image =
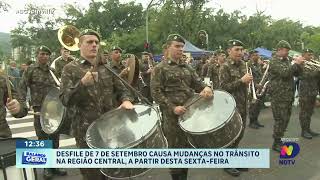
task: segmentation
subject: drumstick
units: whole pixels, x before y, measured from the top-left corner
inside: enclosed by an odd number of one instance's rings
[[[197,98],[193,100],[189,103],[183,106],[186,108],[188,108],[192,105],[198,101],[202,98],[202,96],[198,96]]]

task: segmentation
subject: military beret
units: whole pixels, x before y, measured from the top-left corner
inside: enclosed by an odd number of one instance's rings
[[[313,53],[313,50],[308,48],[306,49],[305,50],[304,48],[303,53]]]
[[[234,46],[244,46],[243,42],[239,41],[241,40],[231,39],[233,40],[229,40],[228,43],[228,47],[230,48]]]
[[[38,52],[43,51],[49,53],[50,56],[51,54],[51,50],[46,46],[42,45],[38,47],[36,51],[36,53],[40,53]]]
[[[142,51],[142,55],[149,55],[149,52],[144,51],[143,53]]]
[[[175,41],[184,43],[185,45],[185,41],[183,37],[182,37],[178,34],[170,34],[167,38],[167,42]]]
[[[123,50],[119,47],[117,46],[113,46],[111,50],[111,51],[118,50],[120,51],[121,54]]]
[[[280,40],[276,46],[276,49],[283,48],[291,49],[291,45],[286,41],[284,40]]]
[[[100,34],[97,32],[91,29],[86,29],[81,32],[79,37],[86,35],[94,35],[98,38],[99,42],[101,38],[100,39]]]

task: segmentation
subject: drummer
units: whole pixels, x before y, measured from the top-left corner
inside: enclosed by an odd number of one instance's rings
[[[237,40],[229,40],[228,45],[228,58],[226,59],[226,63],[222,64],[220,68],[219,81],[220,79],[220,88],[227,91],[234,96],[236,102],[236,106],[239,112],[243,122],[243,128],[240,135],[237,139],[234,144],[229,147],[231,148],[237,148],[244,134],[244,130],[246,126],[247,109],[248,93],[248,84],[252,81],[253,77],[247,71],[245,63],[242,59],[244,55],[244,51],[243,47],[244,45],[241,41]],[[225,168],[225,172],[233,176],[239,176],[241,171],[247,171],[247,168],[238,169],[234,168]]]
[[[74,61],[66,65],[62,72],[61,81],[61,91],[60,98],[62,102],[66,107],[75,109],[76,113],[74,119],[75,121],[72,126],[76,142],[76,146],[79,148],[89,148],[86,143],[85,138],[86,132],[90,124],[100,117],[103,114],[115,108],[114,101],[112,101],[113,97],[118,96],[122,103],[119,107],[126,109],[132,109],[133,107],[132,103],[133,99],[130,95],[129,92],[119,79],[118,79],[108,70],[104,67],[102,63],[96,63],[98,50],[99,50],[100,36],[96,31],[88,29],[81,32],[79,41],[80,55],[79,60]],[[82,175],[85,180],[97,180],[106,179],[98,169],[80,169]]]
[[[49,71],[50,68],[48,64],[50,55],[51,55],[51,51],[47,46],[41,45],[43,46],[38,47],[36,51],[36,57],[37,61],[28,68],[23,75],[20,85],[21,94],[24,101],[26,100],[27,92],[27,88],[30,87],[31,101],[31,105],[33,108],[34,112],[38,113],[41,112],[41,107],[46,96],[51,89],[57,86],[54,80]],[[59,134],[48,135],[42,130],[40,120],[40,115],[34,115],[34,123],[36,134],[39,140],[52,140],[53,144],[53,148],[59,148]],[[44,173],[43,175],[45,179],[51,179],[54,174],[62,176],[66,175],[68,173],[63,169],[44,169]]]
[[[163,127],[164,133],[168,141],[169,148],[191,148],[183,132],[178,125],[178,117],[186,112],[186,107],[183,106],[189,98],[193,97],[195,92],[200,92],[200,95],[206,98],[212,97],[213,93],[210,87],[207,87],[193,69],[183,62],[181,60],[185,43],[184,39],[179,34],[173,34],[168,36],[166,44],[166,50],[167,54],[166,61],[162,61],[157,65],[155,66],[151,76],[151,90],[152,96],[156,103],[158,103],[162,112],[164,123]],[[187,179],[188,169],[170,169],[170,173],[173,180],[183,180]]]
[[[11,138],[12,134],[7,122],[5,118],[6,118],[6,107],[7,107],[11,115],[12,115],[16,118],[24,117],[27,113],[28,112],[26,104],[20,99],[22,98],[18,98],[18,94],[12,88],[12,94],[14,99],[10,100],[8,94],[8,90],[6,84],[6,80],[3,74],[0,74],[0,96],[1,98],[0,103],[1,101],[0,110],[0,139],[3,138]]]

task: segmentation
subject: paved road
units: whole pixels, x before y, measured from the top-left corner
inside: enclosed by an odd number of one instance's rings
[[[320,145],[320,137],[314,138],[311,140],[307,140],[300,137],[300,128],[298,118],[298,108],[294,106],[292,116],[285,137],[295,138],[299,138],[298,144],[300,145],[301,150],[299,154],[295,159],[296,161],[295,165],[289,166],[283,166],[279,165],[279,154],[272,151],[270,151],[270,160],[271,168],[265,169],[251,169],[247,172],[242,173],[239,177],[235,178],[226,174],[220,169],[190,169],[188,179],[191,180],[225,180],[234,179],[253,180],[257,179],[262,180],[279,179],[302,180],[320,180],[320,157],[319,153]],[[260,118],[260,122],[266,126],[258,130],[247,128],[244,137],[239,147],[248,148],[270,148],[272,143],[272,137],[273,121],[270,107],[262,110]],[[16,119],[9,116],[8,117],[9,124],[12,129],[14,137],[24,137],[32,139],[36,139],[33,125],[33,116],[28,116],[22,119]],[[136,180],[170,180],[170,176],[167,169],[153,169],[141,177],[131,179]],[[55,177],[54,180],[77,180],[82,178],[78,169],[68,169],[68,176],[62,177]],[[312,127],[315,131],[320,132],[320,108],[317,108],[312,119]],[[68,148],[75,147],[74,139],[69,137],[63,136],[65,137],[61,137],[61,143],[62,148]],[[41,177],[42,170],[38,170],[39,179],[42,180],[42,175]]]

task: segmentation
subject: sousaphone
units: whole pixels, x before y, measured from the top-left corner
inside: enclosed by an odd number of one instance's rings
[[[59,88],[54,87],[50,90],[46,96],[41,108],[40,119],[41,126],[43,131],[48,134],[53,134],[57,133],[62,134],[71,134],[70,129],[72,121],[71,120],[73,112],[69,109],[63,106],[59,98],[59,93],[60,95]],[[58,31],[58,39],[62,46],[71,51],[75,51],[79,50],[78,45],[79,41],[80,31],[75,27],[70,25],[66,25],[61,27]],[[50,73],[58,86],[60,85],[60,81],[58,79],[50,69]]]

